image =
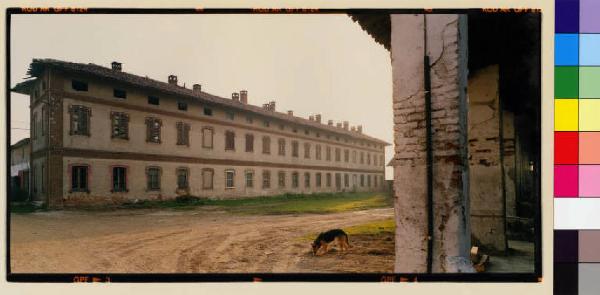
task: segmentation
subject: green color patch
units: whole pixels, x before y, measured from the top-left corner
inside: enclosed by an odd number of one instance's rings
[[[600,98],[600,67],[580,67],[579,72],[579,98]]]
[[[579,72],[578,67],[569,67],[565,66],[563,67],[559,66],[555,68],[555,98],[578,98],[579,84]]]

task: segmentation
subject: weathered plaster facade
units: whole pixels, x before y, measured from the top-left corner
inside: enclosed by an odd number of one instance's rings
[[[182,194],[213,198],[227,198],[299,193],[356,191],[378,191],[384,189],[384,150],[386,143],[362,134],[362,127],[352,128],[346,122],[337,127],[321,122],[320,115],[309,120],[271,110],[247,111],[251,106],[236,96],[232,107],[220,106],[197,97],[200,93],[178,95],[168,91],[192,92],[181,86],[154,81],[166,91],[159,91],[118,81],[109,80],[98,76],[65,70],[53,66],[45,69],[27,90],[31,96],[32,126],[45,129],[45,133],[32,134],[32,166],[37,170],[35,179],[36,197],[54,207],[83,204],[116,203],[133,200],[173,198]],[[84,106],[92,112],[89,118],[89,135],[71,134],[71,106]],[[128,139],[112,138],[111,112],[122,112],[128,115]],[[71,191],[72,180],[71,170],[73,166],[87,166],[87,191]],[[116,166],[126,167],[126,192],[112,192],[112,168]],[[147,142],[147,117],[159,118],[162,123],[160,130],[160,143]],[[160,190],[147,190],[147,167],[160,167]],[[189,188],[185,191],[177,190],[176,168],[188,168]],[[177,145],[177,127],[178,122],[189,124],[189,144]],[[214,170],[212,189],[205,189],[202,184],[202,169]],[[205,127],[212,130],[212,147],[204,147],[202,131]],[[233,187],[225,187],[225,170],[234,170]],[[234,149],[226,148],[225,132],[234,132]],[[74,90],[72,80],[84,81],[87,86],[85,91]],[[253,150],[246,150],[246,134],[253,135]],[[126,99],[114,98],[114,88],[127,92]],[[268,187],[263,186],[263,170],[271,173]],[[159,105],[150,105],[147,98],[152,95],[160,97]],[[253,172],[253,186],[246,185],[246,172]],[[293,173],[299,173],[298,186],[291,185]],[[285,185],[279,186],[279,172],[285,172]],[[284,156],[279,153],[279,140],[285,141]],[[298,142],[298,155],[293,157],[292,148],[293,142]],[[182,101],[187,105],[185,111],[177,107]],[[321,176],[321,184],[317,185],[317,175]],[[114,75],[121,75],[121,71],[112,70]],[[210,116],[204,112],[208,107],[211,111]],[[209,97],[218,101],[228,99]],[[269,138],[267,143],[262,142],[265,137]],[[311,178],[306,182],[305,173]],[[265,152],[263,145],[270,147]],[[320,147],[320,158],[316,153]],[[111,71],[102,67],[101,71]]]

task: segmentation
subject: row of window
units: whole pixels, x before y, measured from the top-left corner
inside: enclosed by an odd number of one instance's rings
[[[80,92],[88,92],[88,83],[83,81],[76,80],[72,80],[71,86],[73,90]],[[113,88],[113,97],[120,99],[127,99],[127,92],[122,89]],[[147,103],[151,105],[160,105],[160,97],[151,95],[147,97]],[[183,101],[177,101],[177,109],[180,111],[188,111],[188,103]],[[381,148],[384,146],[360,140],[355,142],[363,146]],[[211,108],[203,107],[203,114],[206,116],[213,116],[213,112]],[[225,114],[227,119],[234,120],[235,116],[235,112],[231,111],[226,111]],[[254,120],[251,116],[247,115],[246,120],[247,124],[252,124]],[[263,127],[270,127],[270,122],[267,119],[263,120]],[[284,124],[279,124],[279,129],[284,131],[285,127]],[[304,129],[304,134],[309,135],[310,133],[310,129]],[[318,132],[314,132],[315,136],[318,138],[322,135]],[[296,133],[298,132],[297,128],[292,128],[292,132]],[[340,138],[336,135],[335,139],[340,142]],[[329,140],[332,135],[326,135]],[[347,138],[343,139],[347,143],[349,142]]]
[[[350,176],[352,176],[352,182],[355,186],[366,187],[377,187],[383,184],[383,176],[341,173],[304,172],[303,177],[304,187],[311,187],[311,182],[314,181],[314,187],[331,187],[333,179],[336,188],[350,187]],[[73,165],[71,168],[71,192],[89,192],[89,183],[90,167],[87,165]],[[127,167],[119,166],[114,166],[111,171],[112,175],[112,181],[111,192],[128,192],[127,175]],[[159,191],[161,188],[161,183],[162,169],[157,166],[146,167],[146,191]],[[177,168],[176,173],[177,189],[182,190],[189,190],[189,168]],[[212,190],[214,187],[214,169],[210,168],[203,168],[201,174],[202,190]],[[225,188],[231,189],[236,187],[235,180],[235,175],[236,171],[233,169],[226,169],[224,175]],[[244,170],[244,184],[246,188],[251,188],[255,187],[255,174],[254,170]],[[263,170],[260,186],[264,189],[268,189],[272,187],[272,176],[270,170]],[[283,171],[277,171],[277,186],[284,189],[287,185],[287,172]],[[291,187],[296,188],[300,187],[300,173],[295,171],[291,173]]]
[[[73,105],[69,107],[70,117],[70,135],[90,135],[90,126],[91,108],[79,105]],[[128,140],[129,138],[129,114],[122,112],[111,112],[111,137]],[[154,117],[148,117],[145,119],[146,129],[146,141],[153,143],[161,143],[162,120]],[[366,159],[364,152],[357,153],[356,149],[352,153],[352,162],[357,163],[371,165],[371,163],[376,166],[385,164],[383,155],[377,156],[366,152]],[[189,142],[190,124],[182,122],[176,122],[177,139],[176,144],[189,146]],[[205,148],[213,148],[213,144],[214,128],[206,126],[202,128],[202,146]],[[332,151],[333,149],[334,159],[338,162],[342,161],[342,148],[336,148],[332,149],[330,146],[325,146],[325,160],[332,161]],[[225,132],[225,150],[236,150],[235,134],[234,131],[229,130]],[[254,135],[248,132],[245,136],[245,152],[254,152]],[[262,154],[271,154],[271,140],[269,136],[262,136]],[[278,155],[285,156],[286,152],[286,140],[282,138],[278,139]],[[292,153],[292,157],[299,157],[299,142],[295,140],[291,141]],[[304,158],[310,159],[312,155],[311,149],[312,147],[311,143],[304,142]],[[316,144],[314,154],[315,159],[319,160],[323,159],[321,144]],[[343,162],[350,162],[350,150],[346,149],[343,152]]]

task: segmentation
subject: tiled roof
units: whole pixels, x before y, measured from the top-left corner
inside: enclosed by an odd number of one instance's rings
[[[20,147],[22,146],[29,145],[30,143],[30,138],[24,138],[19,141],[11,146],[11,149],[15,149]]]
[[[32,77],[38,77],[46,67],[58,68],[70,72],[90,75],[109,80],[117,81],[139,87],[148,88],[169,94],[190,97],[195,99],[203,103],[208,103],[228,108],[246,111],[272,118],[342,135],[350,136],[356,139],[361,139],[386,145],[389,145],[389,143],[362,133],[352,131],[294,116],[279,112],[266,110],[261,107],[243,103],[204,92],[198,93],[192,90],[179,85],[175,85],[136,75],[93,64],[86,64],[69,62],[52,59],[34,59],[30,65],[28,72]],[[31,81],[26,81],[16,85],[12,90],[19,93],[29,94]]]

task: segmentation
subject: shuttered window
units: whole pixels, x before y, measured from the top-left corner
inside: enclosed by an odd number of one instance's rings
[[[147,190],[152,191],[160,190],[161,186],[160,177],[161,179],[161,169],[158,167],[150,167],[146,169],[147,181]]]
[[[297,188],[299,185],[299,176],[298,172],[293,172],[292,175],[292,186],[293,188]]]
[[[248,152],[253,152],[254,138],[253,134],[246,134],[245,139],[246,140],[245,145],[245,151]]]
[[[321,145],[316,145],[315,148],[315,157],[317,160],[321,160],[322,156],[321,155]]]
[[[212,127],[203,127],[202,132],[202,145],[204,148],[208,148],[212,149],[213,147],[213,137],[214,131]]]
[[[203,189],[208,190],[214,189],[213,188],[213,182],[214,170],[210,168],[204,168],[202,171],[202,185]]]
[[[262,139],[262,153],[265,154],[270,154],[271,148],[271,144],[270,137],[264,136]]]
[[[309,172],[305,172],[304,177],[304,181],[305,187],[309,188],[310,186],[310,174]]]
[[[189,137],[190,125],[186,123],[182,122],[177,122],[176,126],[177,132],[177,145],[184,145],[189,146]]]
[[[177,188],[182,190],[190,188],[189,187],[189,169],[185,168],[178,168],[176,172],[177,176]]]
[[[225,184],[226,188],[234,188],[235,186],[234,178],[235,174],[234,170],[226,170],[225,173]]]
[[[263,182],[262,185],[263,188],[270,188],[271,186],[271,175],[270,171],[266,170],[262,173]]]
[[[155,118],[150,117],[146,118],[146,126],[147,132],[146,141],[148,142],[157,143],[161,143],[161,130],[162,122],[160,119],[156,118]]]
[[[246,186],[247,188],[251,188],[253,187],[254,173],[252,170],[247,170],[245,173],[245,178]]]
[[[225,150],[235,150],[235,133],[232,131],[226,131],[225,134]]]
[[[70,135],[83,135],[90,136],[90,131],[89,126],[90,124],[91,110],[89,107],[78,105],[72,105],[69,107],[70,119]]]
[[[285,139],[282,138],[278,140],[278,154],[281,156],[285,156]]]
[[[310,143],[305,143],[304,146],[304,158],[310,158],[310,151],[311,147]]]
[[[278,174],[278,184],[280,188],[284,188],[286,184],[285,177],[286,176],[284,171],[279,171]]]
[[[113,138],[128,139],[128,131],[129,117],[126,113],[120,112],[111,112],[111,120],[112,128],[111,137]]]
[[[298,141],[292,141],[292,156],[294,157],[298,157],[299,155],[299,145]]]

